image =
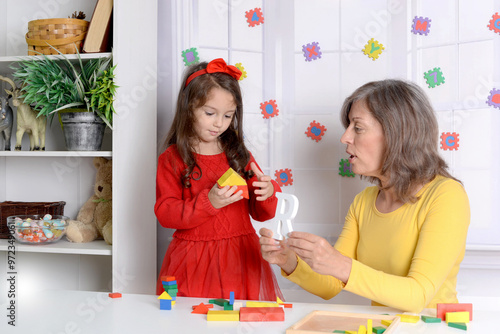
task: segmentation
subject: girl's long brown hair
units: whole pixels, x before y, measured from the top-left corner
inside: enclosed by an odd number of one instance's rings
[[[192,143],[196,136],[193,125],[195,121],[194,110],[201,107],[206,103],[213,88],[220,88],[226,90],[233,96],[236,107],[236,111],[229,127],[219,138],[229,164],[231,168],[248,179],[254,174],[250,171],[243,170],[250,160],[250,154],[244,143],[243,134],[243,107],[241,91],[237,80],[225,73],[213,73],[200,75],[194,79],[185,87],[186,80],[192,73],[206,68],[208,63],[203,62],[190,66],[186,71],[183,78],[178,96],[174,119],[164,144],[162,151],[172,145],[176,144],[179,153],[187,168],[183,171],[182,182],[185,187],[191,187],[191,179],[197,180],[201,178],[202,172],[196,161],[193,151]]]
[[[422,89],[414,83],[398,80],[383,80],[368,83],[360,87],[345,100],[341,110],[341,121],[346,129],[349,125],[349,112],[354,102],[361,100],[383,128],[386,145],[383,158],[382,175],[388,177],[388,183],[384,185],[382,189],[393,188],[398,198],[405,203],[414,202],[418,199],[413,195],[416,187],[432,180],[435,176],[440,175],[459,181],[449,174],[447,164],[438,153],[439,133],[437,120],[433,109],[428,99]],[[380,179],[373,177],[362,177],[382,188]]]

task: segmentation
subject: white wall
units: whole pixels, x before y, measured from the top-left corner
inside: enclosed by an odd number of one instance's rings
[[[221,56],[232,64],[241,62],[249,76],[241,82],[244,97],[245,122],[244,129],[248,146],[265,172],[273,176],[276,170],[290,168],[293,176],[293,185],[281,187],[284,192],[296,194],[300,202],[300,210],[294,222],[294,228],[323,236],[333,243],[339,234],[347,210],[354,196],[368,184],[357,178],[338,176],[340,158],[346,158],[345,147],[339,141],[343,129],[339,120],[339,111],[345,97],[365,82],[392,77],[412,79],[427,92],[437,112],[441,132],[459,132],[460,145],[458,151],[441,151],[455,176],[463,180],[471,201],[472,219],[468,242],[470,249],[479,244],[486,251],[467,251],[485,261],[500,248],[499,208],[493,202],[498,196],[500,178],[496,173],[499,169],[498,127],[500,120],[498,111],[484,103],[492,87],[500,88],[500,71],[498,64],[500,36],[485,28],[498,6],[498,1],[482,1],[478,4],[460,0],[432,1],[363,0],[343,1],[338,0],[252,1],[224,0],[201,1],[191,0],[160,4],[159,37],[159,78],[166,78],[159,85],[158,138],[162,140],[170,125],[177,92],[184,67],[180,52],[196,46],[201,62]],[[479,295],[479,290],[469,288],[472,281],[480,282],[486,269],[490,276],[500,278],[500,267],[497,262],[487,268],[475,267],[472,261],[460,276],[459,293]],[[281,286],[289,300],[322,301],[278,276]],[[423,73],[435,67],[441,67],[446,79],[443,85],[430,89],[424,81]],[[430,33],[426,36],[411,34],[411,26],[414,15],[432,18]],[[386,49],[375,62],[360,51],[371,37],[382,43]],[[320,142],[313,141],[304,134],[313,119],[328,129]],[[279,111],[278,117],[264,120],[259,104],[275,98]],[[319,60],[305,61],[302,46],[317,41],[323,54]],[[257,7],[262,9],[265,23],[249,28],[244,12]],[[162,261],[172,231],[158,228],[158,263]],[[329,302],[344,303],[367,303],[364,299],[346,293]],[[255,223],[256,230],[267,223]]]

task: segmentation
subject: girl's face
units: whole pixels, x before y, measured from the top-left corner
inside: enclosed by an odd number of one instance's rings
[[[201,154],[211,154],[220,153],[220,149],[218,143],[218,137],[227,130],[231,123],[236,111],[236,104],[231,93],[221,88],[213,88],[210,92],[206,103],[202,106],[194,110],[194,128],[198,141],[193,144],[197,152]]]
[[[383,155],[385,147],[385,138],[381,124],[375,119],[370,111],[366,107],[363,101],[355,101],[351,107],[349,114],[349,119],[350,123],[345,132],[341,138],[341,143],[348,145],[346,151],[349,156],[349,161],[351,164],[353,172],[360,175],[376,177],[382,180],[381,173]]]

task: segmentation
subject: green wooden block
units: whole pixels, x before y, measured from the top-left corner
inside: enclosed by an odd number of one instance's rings
[[[225,302],[224,305],[224,310],[231,310],[232,312],[233,308],[233,304],[232,306],[229,302]]]
[[[376,334],[380,334],[385,332],[386,328],[379,326],[375,326],[377,327],[372,327],[372,332]]]
[[[422,315],[421,317],[422,321],[424,321],[426,323],[441,323],[441,318],[439,318],[427,316]]]
[[[345,331],[343,330],[336,330],[332,332],[335,333],[341,333],[345,334]]]
[[[464,323],[459,323],[449,322],[448,325],[450,327],[456,328],[458,329],[467,330],[467,325]]]
[[[209,302],[211,304],[215,304],[220,306],[224,306],[224,303],[229,303],[229,301],[224,299],[210,299]]]

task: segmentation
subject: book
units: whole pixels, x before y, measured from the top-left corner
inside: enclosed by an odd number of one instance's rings
[[[97,0],[97,2],[92,15],[86,37],[83,46],[83,52],[89,53],[110,51],[112,35],[112,22],[113,0]]]

